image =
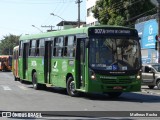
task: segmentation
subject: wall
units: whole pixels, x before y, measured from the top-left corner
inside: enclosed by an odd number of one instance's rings
[[[135,27],[138,31],[138,33],[141,38],[140,42],[141,46],[142,60],[143,63],[153,63],[158,62],[158,54],[156,50],[155,49],[155,41],[156,43],[155,37],[158,33],[158,24],[156,19],[152,19],[150,20],[136,24]]]

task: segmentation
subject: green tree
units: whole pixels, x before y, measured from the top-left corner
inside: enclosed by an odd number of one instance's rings
[[[133,25],[138,18],[144,16],[145,16],[156,13],[156,6],[153,5],[150,1],[150,0],[115,0],[98,0],[96,3],[96,4],[92,11],[95,18],[98,19],[98,20],[100,24],[115,25],[123,25],[121,26],[128,25]]]
[[[19,40],[18,42],[20,36],[18,36],[10,34],[9,36],[4,36],[2,40],[1,39],[0,48],[0,54],[3,55],[12,55],[13,53],[13,48],[19,44]]]

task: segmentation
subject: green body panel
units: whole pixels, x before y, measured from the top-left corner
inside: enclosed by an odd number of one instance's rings
[[[49,83],[49,80],[45,80],[48,82],[45,82],[44,73],[44,67],[45,67],[43,58],[28,58],[28,68],[25,75],[26,75],[26,79],[23,79],[23,76],[22,69],[20,69],[19,74],[20,72],[20,78],[24,80],[32,82],[32,73],[35,71],[37,73],[37,77],[38,83],[47,84],[52,84],[53,86],[62,87],[66,88],[66,79],[68,78],[66,78],[68,74],[72,75],[75,79],[75,60],[73,59],[56,59],[52,58],[51,63],[50,81]],[[19,63],[19,68],[24,68],[23,67],[22,62],[22,58],[20,58]],[[57,65],[54,65],[55,62],[57,62]]]
[[[67,75],[69,75],[69,74],[73,76],[74,79],[75,77],[75,69],[74,71],[75,67],[75,60],[71,59],[56,59],[52,58],[51,73],[51,84],[53,84],[55,86],[66,88],[66,83]]]
[[[24,78],[22,76],[22,70],[23,66],[22,62],[22,58],[19,58],[18,61],[18,71],[20,79]]]
[[[38,73],[37,74],[38,83],[44,83],[44,69],[43,58],[28,58],[28,72],[27,76],[28,74],[27,78],[29,78],[29,81],[32,81],[32,73],[34,70]]]
[[[59,36],[71,34],[71,35],[74,34],[78,34],[87,33],[88,28],[86,27],[84,28],[77,28],[65,30],[57,31],[49,32],[38,34],[28,35],[22,36],[21,35],[20,40],[38,39],[36,38],[45,38],[53,36]]]
[[[64,57],[60,58],[52,56],[50,65],[51,65],[49,73],[45,73],[45,61],[44,57],[28,57],[27,60],[28,61],[27,68],[25,73],[23,71],[24,66],[22,57],[19,58],[19,73],[20,79],[33,82],[32,81],[32,76],[34,72],[36,72],[38,83],[46,84],[50,84],[53,86],[66,88],[66,85],[68,77],[72,76],[75,82],[75,86],[77,91],[88,92],[96,92],[100,93],[113,92],[123,92],[140,91],[141,87],[141,80],[137,79],[138,72],[137,70],[137,74],[129,76],[130,75],[122,76],[110,76],[106,75],[96,74],[96,79],[94,79],[94,80],[90,78],[88,58],[88,48],[85,47],[85,63],[81,64],[81,62],[77,60],[76,59],[75,57],[71,58]],[[20,37],[20,41],[25,40],[23,41],[43,38],[60,36],[71,35],[84,34],[88,35],[88,30],[89,26],[84,28],[70,29],[66,30],[50,32],[33,35],[28,35]],[[83,72],[82,72],[80,76],[79,66]],[[122,89],[113,89],[117,87],[122,87]],[[24,79],[24,74],[25,74],[25,78]],[[82,80],[79,79],[82,77]],[[103,26],[101,27],[105,27],[107,26]],[[46,75],[47,77],[44,76]]]
[[[42,60],[44,59],[40,58],[28,58],[27,61],[28,59],[28,64],[25,76],[26,76],[26,79],[23,79],[23,62],[22,64],[23,59],[21,58],[19,58],[19,75],[21,79],[28,81],[32,81],[32,72],[35,71],[37,72],[37,76],[39,84],[40,83],[44,83],[44,67],[42,63]]]
[[[96,79],[94,80],[89,79],[88,90],[87,92],[99,92],[103,93],[112,92],[136,92],[141,90],[141,80],[136,79],[136,75],[128,76],[112,76],[100,75],[96,75]],[[114,87],[116,88],[117,86],[117,89],[114,89]]]

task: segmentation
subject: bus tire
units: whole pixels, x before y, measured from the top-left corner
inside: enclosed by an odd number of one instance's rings
[[[37,77],[36,72],[34,72],[32,78],[32,84],[34,89],[36,90],[40,89],[40,86],[37,82]]]
[[[24,81],[21,79],[20,80],[20,81],[23,85]]]
[[[79,95],[79,92],[75,90],[75,81],[74,83],[73,77],[69,77],[67,81],[67,91],[68,95],[73,96],[71,97],[75,97]]]
[[[14,80],[17,81],[18,81],[17,77],[15,76],[14,75]]]
[[[121,92],[110,92],[106,93],[108,94],[110,98],[117,98],[123,93]]]

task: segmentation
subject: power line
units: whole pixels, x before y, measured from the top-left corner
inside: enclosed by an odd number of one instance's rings
[[[61,11],[58,12],[58,13],[60,16],[63,16],[64,11],[66,11],[68,7],[71,5],[69,2],[65,4],[64,7],[62,7]],[[54,13],[55,13],[55,12]],[[57,13],[57,12],[56,13]]]
[[[120,10],[126,7],[123,7],[123,3],[120,7],[120,4],[119,6],[117,5],[116,7],[112,7],[112,9],[118,9]],[[130,6],[131,6],[137,3],[143,1],[141,0],[137,0],[139,1],[131,2],[127,5]]]
[[[156,7],[152,9],[147,11],[147,12],[142,13],[136,16],[135,16],[125,22],[129,22],[143,16],[144,15],[149,12],[156,10],[157,8]]]
[[[123,1],[121,1],[121,2],[113,4],[112,7],[113,8],[119,6],[123,4]]]

